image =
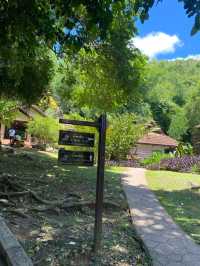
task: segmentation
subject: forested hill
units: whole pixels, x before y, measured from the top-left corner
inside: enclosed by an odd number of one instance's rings
[[[192,129],[195,125],[200,124],[200,61],[196,60],[178,60],[174,61],[154,61],[149,63],[143,90],[145,90],[145,100],[150,105],[153,116],[165,132],[178,139],[188,139]]]

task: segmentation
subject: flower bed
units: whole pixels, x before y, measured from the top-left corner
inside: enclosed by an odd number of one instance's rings
[[[184,156],[182,157],[178,157],[166,159],[161,160],[159,164],[155,164],[151,165],[148,167],[149,169],[158,170],[165,170],[181,172],[190,172],[193,166],[200,165],[200,156]]]

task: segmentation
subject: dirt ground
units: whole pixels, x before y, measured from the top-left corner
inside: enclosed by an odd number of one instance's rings
[[[41,266],[100,265],[104,266],[115,265],[123,266],[144,265],[151,265],[151,261],[142,243],[137,237],[133,227],[130,222],[126,200],[123,193],[120,181],[122,169],[110,167],[106,169],[105,186],[105,202],[103,220],[103,231],[102,250],[98,257],[94,258],[92,253],[94,222],[94,211],[96,176],[96,167],[71,167],[63,165],[57,163],[56,155],[36,152],[17,150],[15,153],[11,152],[0,152],[0,212],[5,218],[10,228],[20,241],[29,255],[32,259],[35,265]]]

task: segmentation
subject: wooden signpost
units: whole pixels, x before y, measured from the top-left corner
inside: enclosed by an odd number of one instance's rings
[[[73,151],[62,149],[59,150],[58,158],[60,162],[70,165],[76,165],[89,166],[93,166],[94,162],[94,152],[78,151]]]
[[[104,183],[105,154],[106,128],[106,115],[101,115],[97,122],[82,121],[61,119],[59,121],[60,123],[65,124],[77,125],[93,127],[97,128],[99,133],[98,153],[97,172],[96,193],[95,216],[94,239],[94,252],[97,253],[100,249],[101,245],[102,231],[102,221],[103,205]],[[60,145],[88,147],[94,147],[95,136],[91,133],[78,132],[66,130],[61,130],[59,137],[59,143]],[[94,152],[86,151],[72,151],[61,148],[59,151],[59,155],[58,157],[59,161],[66,164],[91,166],[94,165]]]
[[[96,134],[91,133],[79,132],[60,130],[59,139],[59,144],[62,145],[83,146],[86,147],[94,147],[95,135]]]

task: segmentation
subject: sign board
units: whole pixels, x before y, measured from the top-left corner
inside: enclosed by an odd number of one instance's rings
[[[82,151],[73,151],[62,149],[60,149],[59,152],[58,157],[60,162],[70,165],[76,165],[89,166],[93,166],[94,162],[94,152]]]
[[[95,219],[94,232],[94,249],[95,254],[101,249],[102,227],[103,202],[104,192],[104,179],[105,157],[105,152],[106,130],[106,114],[100,116],[96,122],[61,119],[58,121],[63,124],[67,124],[83,126],[87,126],[97,128],[99,133],[98,150],[97,176],[96,189]],[[59,161],[68,164],[78,165],[91,166],[94,164],[94,152],[86,151],[76,151],[66,150],[62,147],[59,151]],[[83,133],[71,131],[60,130],[59,145],[69,145],[87,147],[94,147],[94,134],[90,133]]]
[[[59,139],[59,144],[62,145],[80,146],[89,147],[94,147],[95,138],[95,134],[91,133],[80,132],[60,130]]]

